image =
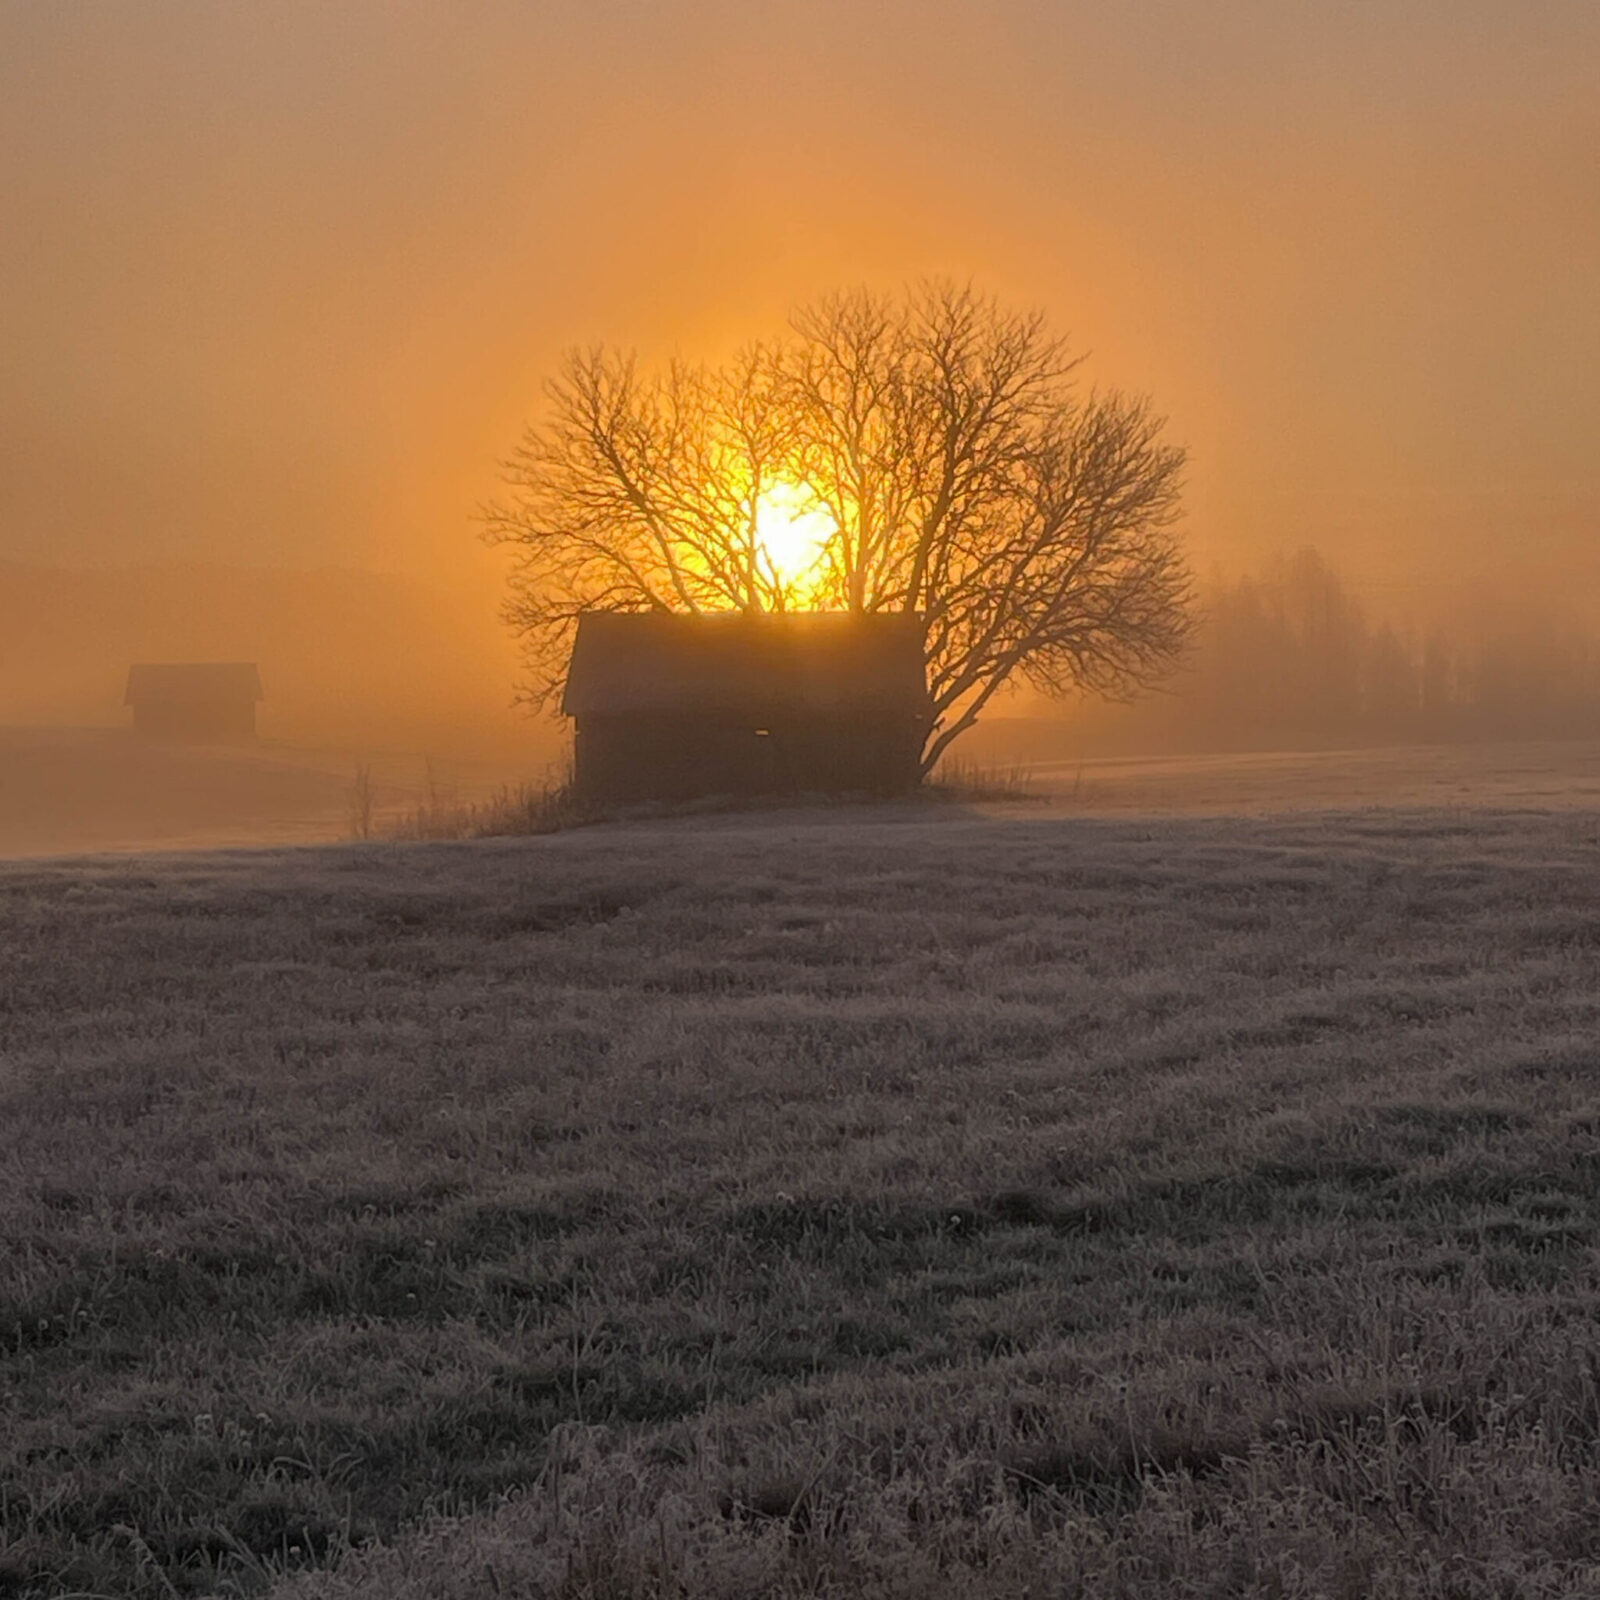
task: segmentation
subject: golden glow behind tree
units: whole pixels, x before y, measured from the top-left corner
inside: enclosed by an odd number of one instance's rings
[[[676,364],[644,377],[632,358],[602,349],[573,354],[546,390],[551,411],[505,466],[512,495],[487,511],[488,537],[513,548],[515,561],[506,616],[526,644],[528,698],[543,705],[561,687],[575,617],[584,609],[909,611],[924,616],[929,683],[936,718],[924,755],[928,768],[1003,686],[1017,677],[1052,695],[1081,688],[1118,695],[1156,682],[1172,667],[1189,633],[1191,585],[1176,534],[1183,451],[1162,441],[1162,423],[1142,400],[1076,389],[1073,360],[1037,314],[1016,314],[970,289],[934,283],[898,299],[859,291],[828,296],[798,311],[784,340],[752,346],[724,368]]]

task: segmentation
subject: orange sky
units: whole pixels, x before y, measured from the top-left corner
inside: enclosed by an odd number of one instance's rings
[[[560,346],[597,339],[696,352],[771,329],[793,301],[836,284],[954,273],[1046,309],[1088,349],[1094,378],[1151,392],[1193,454],[1190,503],[1196,557],[1234,562],[1310,540],[1404,610],[1514,575],[1600,593],[1600,13],[1593,0],[1132,1],[1114,6],[1055,0],[520,4],[81,1],[0,6],[0,559],[86,564],[176,560],[379,566],[469,586],[492,580],[469,524]]]

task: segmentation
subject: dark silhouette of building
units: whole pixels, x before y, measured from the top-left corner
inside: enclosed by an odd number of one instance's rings
[[[575,784],[586,797],[622,801],[809,791],[895,793],[919,782],[921,752],[931,715],[924,668],[922,618],[913,615],[821,613],[704,615],[588,612],[580,617],[561,710],[576,719]]]
[[[264,697],[258,670],[254,663],[221,663],[134,664],[129,670],[124,703],[132,707],[134,732],[145,736],[201,742],[229,742],[255,737],[256,705]]]

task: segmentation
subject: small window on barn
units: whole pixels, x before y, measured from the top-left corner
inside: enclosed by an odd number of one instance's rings
[[[770,737],[770,730],[766,728],[758,728],[754,731],[757,737]]]

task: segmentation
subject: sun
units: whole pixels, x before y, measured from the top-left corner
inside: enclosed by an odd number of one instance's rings
[[[803,603],[814,595],[820,583],[824,554],[837,529],[831,516],[817,506],[812,495],[798,485],[779,481],[763,492],[755,502],[755,533],[761,556],[790,599]]]

